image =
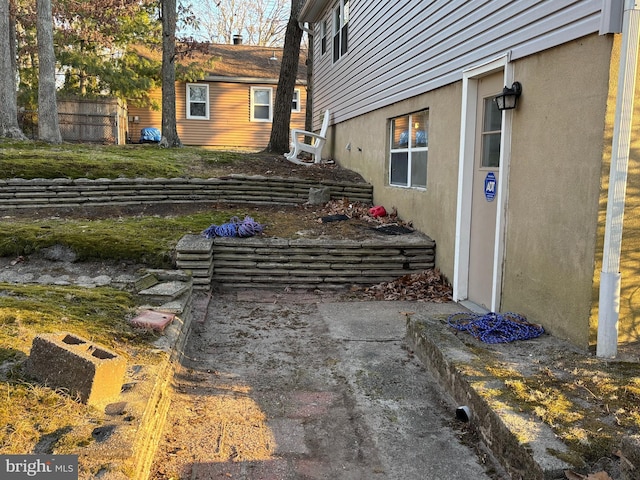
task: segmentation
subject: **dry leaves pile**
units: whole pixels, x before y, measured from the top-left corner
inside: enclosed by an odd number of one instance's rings
[[[361,202],[351,202],[346,198],[339,200],[332,200],[323,205],[323,216],[329,217],[335,215],[345,215],[351,219],[361,220],[376,225],[388,225],[392,224],[408,228],[411,228],[411,222],[406,222],[402,221],[398,218],[397,211],[394,206],[391,212],[387,212],[387,216],[375,217],[369,213],[371,206]],[[323,222],[322,218],[318,218],[317,222]]]
[[[365,298],[377,300],[404,300],[443,303],[452,301],[452,289],[446,277],[437,269],[432,269],[417,273],[408,274],[390,282],[385,282],[365,288],[355,287],[352,293],[356,293]],[[333,200],[323,206],[323,213],[326,217],[344,215],[350,218],[367,222],[374,225],[387,226],[395,225],[400,228],[412,229],[411,222],[406,222],[399,219],[395,208],[385,216],[375,217],[370,214],[370,205],[358,202],[351,202],[347,199]],[[322,217],[317,220],[322,223]]]
[[[365,288],[359,292],[363,297],[377,300],[403,300],[442,303],[448,302],[452,300],[452,289],[447,280],[438,269],[432,269],[417,273],[409,274],[390,282],[386,282]]]

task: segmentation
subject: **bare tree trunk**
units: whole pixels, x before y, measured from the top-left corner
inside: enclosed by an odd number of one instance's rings
[[[10,4],[9,0],[0,0],[0,137],[14,138],[23,140],[27,138],[20,129],[17,118],[17,107],[16,86],[15,82],[16,76],[15,45],[15,38],[12,42],[15,30],[15,23],[11,22]]]
[[[163,48],[162,65],[162,136],[161,145],[167,147],[181,147],[182,143],[178,136],[176,123],[175,88],[176,73],[175,69],[176,49],[176,35],[177,11],[176,0],[162,0],[162,27],[163,39],[162,44]]]
[[[59,125],[56,95],[55,74],[55,66],[56,62],[53,43],[53,24],[51,4],[51,0],[37,0],[37,32],[39,77],[38,84],[38,119],[39,139],[51,143],[58,144],[62,142]]]
[[[270,140],[266,150],[273,153],[283,154],[289,151],[289,145],[291,110],[299,61],[300,45],[303,33],[298,24],[298,17],[305,0],[292,0],[290,17],[286,30],[282,61],[274,106],[274,113]]]

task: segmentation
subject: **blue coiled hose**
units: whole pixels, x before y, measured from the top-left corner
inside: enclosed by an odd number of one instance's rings
[[[529,323],[524,316],[509,312],[503,314],[491,312],[486,314],[462,313],[457,313],[448,317],[448,324],[455,329],[468,332],[474,337],[486,343],[493,344],[536,338],[544,333],[544,328],[539,325]]]
[[[202,235],[207,238],[222,237],[249,237],[263,232],[264,227],[261,223],[255,222],[253,218],[246,216],[242,221],[237,217],[232,217],[229,222],[218,226],[218,225],[213,224],[202,232]]]

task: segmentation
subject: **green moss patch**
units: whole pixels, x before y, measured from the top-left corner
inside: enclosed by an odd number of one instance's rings
[[[485,392],[488,401],[500,401],[532,414],[551,427],[556,435],[571,449],[571,454],[561,456],[579,468],[608,456],[619,447],[622,435],[640,435],[640,379],[632,373],[639,366],[622,362],[607,362],[570,352],[551,355],[546,364],[541,364],[530,373],[524,374],[505,363],[496,361],[486,350],[481,356],[482,368],[489,377],[501,380],[505,388]]]
[[[53,286],[0,284],[0,383],[0,454],[22,454],[33,451],[39,443],[50,440],[56,444],[58,453],[70,453],[76,447],[86,442],[87,438],[82,433],[85,426],[96,425],[102,416],[91,407],[77,402],[65,393],[32,383],[23,375],[21,365],[27,357],[34,337],[41,333],[61,331],[68,331],[109,348],[137,363],[148,363],[157,361],[149,343],[156,337],[147,331],[133,328],[128,321],[135,313],[135,301],[130,293],[107,287],[90,289],[67,286]]]
[[[125,260],[145,264],[151,267],[164,268],[171,267],[172,251],[180,238],[186,234],[198,234],[211,225],[228,222],[231,217],[244,215],[238,211],[224,210],[207,210],[182,216],[137,216],[102,219],[68,219],[55,217],[42,219],[30,220],[19,218],[5,218],[0,224],[0,256],[10,256],[29,255],[41,249],[58,244],[71,248],[78,256],[78,260]]]
[[[178,149],[164,149],[154,145],[96,145],[76,144],[50,145],[37,142],[23,142],[0,140],[3,167],[0,178],[48,178],[109,178],[126,177],[130,178],[143,177],[149,178],[160,177],[200,177],[217,176],[220,167],[243,160],[245,156],[241,153],[221,152],[194,147],[186,147]]]

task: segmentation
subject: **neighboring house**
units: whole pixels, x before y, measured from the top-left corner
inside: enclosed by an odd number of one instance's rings
[[[176,118],[178,135],[185,145],[262,149],[266,147],[270,137],[273,109],[282,56],[282,49],[235,44],[231,45],[210,45],[207,54],[198,53],[184,61],[188,62],[213,60],[213,67],[202,80],[191,82],[176,82]],[[130,105],[128,110],[130,139],[134,142],[139,141],[141,128],[152,127],[161,129],[161,111],[150,108],[139,108]],[[291,128],[304,128],[306,97],[306,55],[301,53],[296,86],[292,105]],[[161,90],[157,89],[151,94],[156,103],[161,105]],[[159,53],[145,52],[146,55],[158,57]]]
[[[324,156],[363,175],[374,187],[375,203],[397,208],[399,215],[436,240],[436,264],[453,284],[455,300],[479,310],[519,312],[557,337],[565,338],[584,348],[596,344],[599,303],[615,304],[615,298],[599,295],[616,99],[624,90],[618,87],[618,68],[622,42],[622,0],[546,1],[436,1],[402,0],[393,4],[371,0],[307,0],[299,19],[313,27],[313,126],[317,130],[323,110],[330,109],[332,118]],[[621,342],[638,342],[640,330],[640,159],[636,120],[631,151],[620,270],[622,274],[619,332]],[[516,109],[499,112],[493,98],[516,81],[523,87]],[[630,39],[637,44],[637,34]]]

